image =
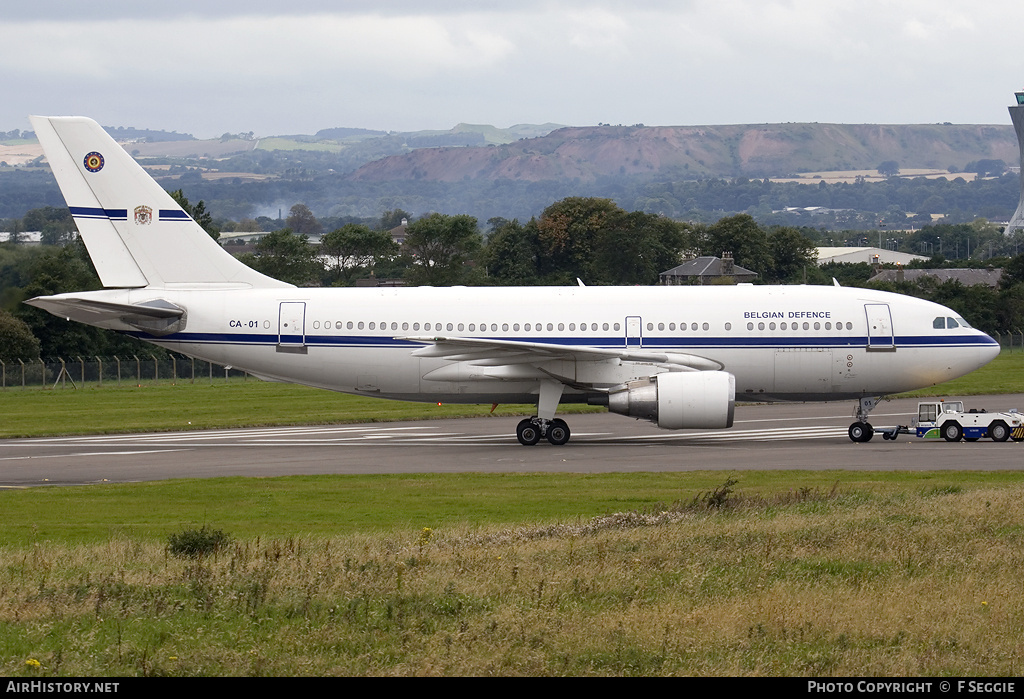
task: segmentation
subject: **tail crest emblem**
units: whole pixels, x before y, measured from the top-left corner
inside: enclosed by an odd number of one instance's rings
[[[92,173],[98,172],[103,168],[105,161],[101,153],[94,151],[87,154],[84,159],[84,165],[87,170]]]

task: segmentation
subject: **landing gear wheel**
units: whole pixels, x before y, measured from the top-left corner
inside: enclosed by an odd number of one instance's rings
[[[874,432],[872,427],[869,423],[863,422],[856,422],[850,425],[848,432],[849,438],[854,442],[862,443],[870,441],[872,439]]]
[[[945,440],[949,442],[959,442],[963,435],[963,431],[958,422],[952,421],[945,424],[942,429],[942,435]]]
[[[1000,420],[997,420],[990,424],[988,431],[988,435],[993,441],[1002,442],[1007,441],[1010,435],[1010,430],[1006,423]]]
[[[548,426],[546,437],[551,444],[557,446],[563,445],[568,442],[571,434],[568,426],[564,420],[555,418]]]
[[[530,419],[524,419],[517,425],[516,434],[518,441],[525,446],[531,446],[537,444],[541,437],[541,428]]]

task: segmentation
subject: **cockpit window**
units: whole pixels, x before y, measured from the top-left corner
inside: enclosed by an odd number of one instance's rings
[[[933,321],[933,329],[945,329],[945,318],[941,317],[936,317]]]
[[[946,323],[947,321],[946,327],[950,329],[958,327],[958,325],[957,321],[953,318],[946,318]]]
[[[961,317],[956,317],[956,320],[960,327],[969,328],[973,327],[972,326],[971,327],[967,321],[966,321]]]

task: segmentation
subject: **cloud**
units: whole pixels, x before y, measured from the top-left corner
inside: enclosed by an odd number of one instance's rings
[[[644,0],[628,3],[569,0],[528,0],[517,4],[455,0],[426,4],[409,0],[334,2],[323,0],[139,3],[120,0],[104,3],[41,1],[13,7],[0,26],[0,63],[8,98],[0,102],[0,130],[24,126],[24,113],[57,110],[97,115],[109,123],[193,130],[215,135],[231,129],[281,134],[344,124],[393,129],[447,128],[462,120],[506,125],[519,122],[691,124],[777,121],[934,122],[1004,123],[1008,93],[1021,84],[1024,67],[1016,49],[1016,29],[1024,19],[1024,6],[1002,0],[963,7],[952,0],[841,3],[816,0]]]

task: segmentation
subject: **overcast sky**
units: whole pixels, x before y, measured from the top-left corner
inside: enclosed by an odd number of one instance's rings
[[[253,130],[259,136],[307,132],[338,126],[396,130],[447,129],[460,122],[508,126],[519,123],[679,125],[784,122],[1008,124],[1013,91],[1024,87],[1024,3],[1014,0],[846,0],[635,0],[612,2],[573,0],[466,1],[184,0],[157,3],[146,0],[0,0],[0,130],[28,129],[27,114],[91,116],[106,125],[175,130],[206,137]]]

